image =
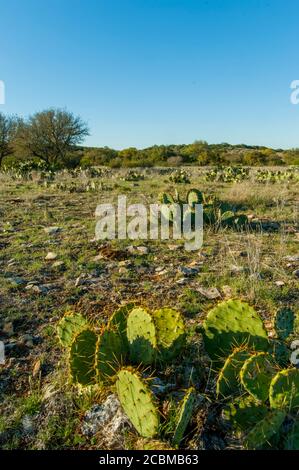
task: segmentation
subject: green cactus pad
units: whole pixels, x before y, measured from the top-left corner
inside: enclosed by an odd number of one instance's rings
[[[129,314],[136,306],[135,302],[130,302],[123,306],[122,306],[112,314],[108,323],[108,329],[116,329],[120,337],[122,342],[122,349],[128,353],[129,349],[129,345],[127,337],[127,319]]]
[[[240,376],[241,382],[245,389],[257,400],[266,401],[269,396],[269,389],[271,381],[277,372],[277,368],[274,363],[272,356],[268,353],[261,352],[254,355],[247,359],[244,364],[240,372]]]
[[[110,329],[107,329],[102,332],[98,339],[96,351],[96,363],[97,377],[100,382],[104,382],[116,374],[117,371],[120,367],[125,355],[126,351],[123,350],[121,338],[117,332]]]
[[[286,450],[299,450],[299,420],[295,421],[291,429],[286,437],[284,448]]]
[[[57,334],[62,346],[67,347],[71,347],[74,338],[77,334],[88,326],[88,322],[82,315],[78,314],[68,313],[60,320],[57,326]]]
[[[225,226],[230,227],[234,225],[235,217],[235,213],[231,211],[226,211],[222,213],[221,212],[220,219],[220,223]]]
[[[195,204],[202,204],[203,202],[203,195],[199,190],[195,189],[192,189],[188,191],[186,199],[189,206],[193,209],[195,206]]]
[[[271,381],[269,393],[270,403],[271,408],[278,409],[283,409],[287,411],[295,410],[299,408],[299,369],[292,368],[280,371]]]
[[[159,201],[163,204],[171,204],[175,203],[175,199],[174,198],[171,194],[167,193],[163,193],[159,195]]]
[[[160,360],[169,361],[179,354],[185,343],[185,328],[184,321],[180,313],[174,309],[165,307],[155,311],[153,314],[153,319],[156,330],[157,346]]]
[[[185,395],[180,405],[179,411],[177,419],[176,425],[172,442],[173,445],[178,446],[183,438],[185,432],[191,418],[194,408],[196,395],[195,397],[195,389],[192,387],[187,390]]]
[[[80,332],[75,338],[71,346],[69,358],[70,362],[70,367],[71,375],[74,381],[82,385],[90,385],[94,383],[96,375],[95,366],[95,359],[97,339],[97,335],[91,329],[87,329]]]
[[[285,368],[287,367],[290,361],[290,359],[291,351],[283,341],[281,341],[275,340],[271,342],[271,351],[275,360],[275,361],[280,367]]]
[[[136,450],[174,450],[174,448],[170,446],[170,444],[166,442],[157,440],[155,439],[140,439],[136,442],[135,449]]]
[[[237,347],[245,345],[255,350],[267,350],[268,346],[268,341],[267,334],[262,321],[254,309],[247,304],[239,300],[229,300],[219,304],[209,312],[204,324],[204,340],[205,348],[211,359],[215,361],[223,360]]]
[[[246,448],[252,450],[256,450],[262,448],[269,443],[269,440],[279,433],[282,424],[286,416],[284,412],[279,410],[273,410],[266,415],[261,421],[257,423],[247,435],[244,443]]]
[[[260,421],[268,414],[268,410],[267,406],[257,401],[251,396],[243,396],[239,397],[227,404],[223,410],[223,416],[224,420],[229,422],[237,431],[243,432]]]
[[[239,391],[240,387],[240,383],[239,374],[242,367],[244,363],[250,356],[250,352],[242,348],[237,348],[226,360],[223,367],[220,372],[218,378],[216,386],[216,390],[217,396],[220,396],[224,398],[233,395]]]
[[[287,339],[289,335],[291,335],[294,331],[295,316],[293,311],[291,309],[285,308],[277,311],[275,318],[274,324],[275,330],[279,339],[283,340]]]
[[[116,384],[117,393],[121,404],[126,414],[135,428],[142,437],[150,438],[155,436],[157,434],[159,426],[159,413],[155,403],[154,396],[147,384],[145,383],[137,372],[131,369],[123,369],[118,372]]]
[[[128,314],[127,325],[127,337],[129,342],[130,356],[133,363],[140,364],[140,363],[149,364],[155,360],[156,352],[156,331],[152,316],[144,308],[135,308]]]

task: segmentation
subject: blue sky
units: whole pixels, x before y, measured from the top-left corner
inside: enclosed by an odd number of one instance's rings
[[[299,107],[290,103],[290,83],[299,77],[299,4],[298,0],[65,0],[0,0],[0,79],[6,84],[6,104],[0,106],[0,111],[27,116],[36,111],[51,107],[64,107],[79,115],[90,124],[91,135],[85,142],[89,145],[123,148],[133,146],[140,148],[155,144],[190,143],[197,139],[204,139],[211,143],[225,142],[254,144],[285,148],[299,146]]]

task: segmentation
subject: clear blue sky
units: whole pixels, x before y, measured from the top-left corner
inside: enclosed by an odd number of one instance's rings
[[[55,0],[0,0],[0,79],[6,83],[6,104],[0,107],[0,111],[27,116],[31,113],[50,107],[64,107],[82,116],[90,125],[91,135],[85,142],[89,145],[123,148],[131,146],[144,147],[155,144],[190,143],[197,139],[204,139],[211,143],[225,142],[267,145],[275,147],[299,147],[299,107],[290,103],[290,83],[299,77],[299,0]]]

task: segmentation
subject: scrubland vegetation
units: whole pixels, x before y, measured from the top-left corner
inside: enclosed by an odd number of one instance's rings
[[[6,361],[0,368],[0,446],[5,449],[148,449],[171,448],[204,449],[273,448],[298,449],[298,369],[290,362],[292,341],[298,338],[299,267],[298,184],[298,167],[265,168],[184,166],[180,168],[164,167],[167,157],[160,168],[135,168],[83,167],[56,169],[43,163],[23,161],[10,167],[5,156],[0,176],[1,193],[0,208],[0,339],[5,343]],[[167,204],[177,195],[192,205],[198,197],[205,203],[204,245],[200,250],[188,252],[180,240],[134,240],[95,241],[95,207],[102,202],[116,202],[119,194],[126,194],[130,202],[155,203],[161,196]],[[274,152],[282,157],[286,152]]]

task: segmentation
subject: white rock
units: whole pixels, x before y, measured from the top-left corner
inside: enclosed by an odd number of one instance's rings
[[[57,258],[57,254],[53,252],[48,252],[48,253],[45,258],[45,260],[50,261],[55,260]]]
[[[45,227],[44,230],[47,234],[52,235],[56,234],[61,231],[61,228],[60,228],[56,226],[51,226],[53,227]]]

